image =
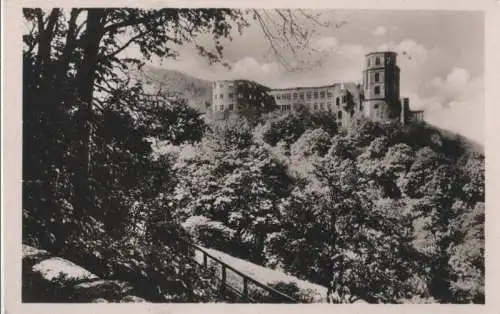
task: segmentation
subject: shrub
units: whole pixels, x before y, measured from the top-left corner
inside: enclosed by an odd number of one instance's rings
[[[211,220],[204,216],[192,216],[185,221],[182,225],[185,230],[197,241],[204,246],[211,247],[217,249],[227,250],[228,246],[233,246],[234,242],[235,231],[229,228],[220,222]]]

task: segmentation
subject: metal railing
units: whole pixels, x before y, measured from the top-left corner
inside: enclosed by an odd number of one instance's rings
[[[239,302],[258,303],[301,303],[292,297],[269,286],[254,279],[231,266],[209,253],[203,248],[185,239],[181,239],[193,252],[195,256],[190,256],[191,259],[206,270],[210,269],[215,270],[214,279],[218,281],[221,294],[229,294],[236,295]],[[196,252],[201,256],[201,261],[197,259]]]

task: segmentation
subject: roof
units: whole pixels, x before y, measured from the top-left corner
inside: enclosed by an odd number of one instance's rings
[[[304,86],[299,87],[279,88],[275,88],[271,89],[271,92],[276,91],[282,91],[301,90],[315,89],[322,88],[328,88],[335,87],[341,85],[355,85],[353,86],[362,85],[354,82],[338,82],[332,84],[315,86],[303,87]]]
[[[372,55],[375,54],[388,54],[397,55],[397,53],[393,51],[373,51],[375,52],[371,52],[365,55],[366,56]]]
[[[217,83],[221,82],[228,83],[234,83],[237,85],[248,85],[257,86],[264,89],[269,90],[270,90],[270,88],[264,85],[259,83],[252,80],[242,79],[233,79],[231,80],[215,80],[211,82],[213,83]]]

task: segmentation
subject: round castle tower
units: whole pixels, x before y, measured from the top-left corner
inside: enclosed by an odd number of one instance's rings
[[[384,52],[374,52],[366,55],[366,68],[363,72],[363,81],[364,91],[363,112],[364,116],[372,120],[379,121],[385,121],[395,119],[399,119],[401,111],[401,106],[399,98],[400,94],[399,85],[400,87],[400,70],[396,62],[397,53],[393,52],[388,51]]]

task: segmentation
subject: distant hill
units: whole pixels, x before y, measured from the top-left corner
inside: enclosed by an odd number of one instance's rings
[[[138,72],[136,78],[146,83],[146,88],[151,91],[156,93],[160,88],[163,95],[171,97],[177,96],[187,100],[189,106],[203,113],[207,111],[206,103],[211,103],[212,97],[212,89],[210,81],[199,79],[175,70],[164,69],[148,65],[143,68],[142,71]]]

